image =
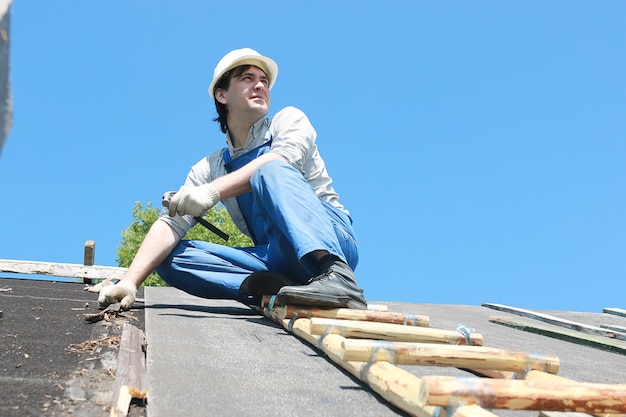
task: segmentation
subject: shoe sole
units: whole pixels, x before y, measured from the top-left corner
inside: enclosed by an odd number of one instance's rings
[[[322,294],[310,294],[310,295],[298,293],[282,292],[278,294],[278,301],[282,304],[290,304],[316,306],[327,307],[356,309],[363,310],[367,310],[367,304],[353,299],[353,298],[346,296],[326,296]]]

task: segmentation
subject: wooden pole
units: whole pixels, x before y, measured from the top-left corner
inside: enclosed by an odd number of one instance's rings
[[[493,378],[508,379],[519,379],[529,381],[549,381],[556,382],[579,383],[583,383],[560,376],[548,373],[538,370],[532,370],[528,372],[517,373],[512,372],[489,370],[471,369],[468,371],[481,375]],[[626,417],[626,414],[620,414],[596,413],[591,415],[598,417]],[[540,416],[547,417],[561,417],[565,416],[557,412],[545,411],[547,412],[540,412]],[[579,413],[581,417],[585,417],[587,414]]]
[[[346,339],[341,346],[341,359],[351,361],[388,361],[399,364],[408,365],[451,366],[459,368],[484,369],[517,372],[525,372],[533,369],[542,370],[554,374],[559,372],[559,358],[554,355],[548,355],[528,354],[524,352],[478,346],[467,346],[421,343],[395,342],[368,340]]]
[[[279,323],[298,337],[319,348],[335,363],[366,384],[387,401],[411,415],[419,417],[428,417],[432,416],[423,407],[428,397],[428,393],[425,384],[417,377],[387,362],[377,362],[369,365],[361,362],[341,360],[339,356],[341,342],[346,339],[341,336],[330,334],[323,337],[310,333],[310,319],[298,319],[294,321],[284,319]]]
[[[546,381],[557,382],[574,383],[578,383],[585,384],[584,382],[576,381],[560,376],[546,373],[538,370],[533,370],[525,374],[523,374],[523,378],[517,378],[522,379],[529,381]],[[591,414],[597,417],[626,417],[626,414],[614,414],[602,413]],[[548,416],[551,417],[560,417],[558,416]]]
[[[428,316],[420,315],[414,315],[381,311],[360,310],[343,308],[333,309],[318,308],[305,306],[288,306],[273,306],[274,316],[279,319],[306,318],[316,317],[361,321],[389,323],[413,326],[428,327],[430,321]],[[265,296],[262,301],[262,308],[268,308],[270,297]]]
[[[84,266],[93,266],[95,261],[95,241],[91,240],[86,240],[84,247]],[[83,282],[86,284],[91,284],[93,279],[89,278],[84,278]]]
[[[91,240],[87,240],[85,243],[84,248],[84,265],[87,266],[93,266],[95,261],[95,241]]]
[[[311,334],[320,335],[330,333],[338,334],[348,337],[408,342],[436,343],[466,345],[473,345],[477,346],[482,345],[482,335],[478,333],[471,333],[467,336],[458,331],[452,331],[440,329],[427,328],[384,323],[361,322],[352,320],[339,320],[313,317],[311,320]]]
[[[626,413],[626,384],[603,384],[539,381],[489,379],[472,377],[460,378],[437,376],[425,376],[421,379],[427,383],[429,394],[428,404],[442,407],[475,404],[488,409],[534,410],[551,411],[594,413]]]

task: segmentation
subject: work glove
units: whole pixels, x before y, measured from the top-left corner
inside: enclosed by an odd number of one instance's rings
[[[216,205],[220,200],[219,192],[215,188],[209,184],[205,184],[200,186],[182,186],[176,194],[169,200],[169,212],[170,216],[191,214],[194,217],[200,217],[203,213]]]
[[[104,308],[111,304],[121,302],[121,309],[129,309],[135,300],[137,289],[136,285],[129,281],[121,280],[117,284],[104,287],[100,290],[98,301],[100,307]]]
[[[109,286],[116,284],[115,283],[113,278],[108,278],[95,285],[91,286],[87,286],[83,289],[86,291],[98,293],[102,290],[102,288]]]

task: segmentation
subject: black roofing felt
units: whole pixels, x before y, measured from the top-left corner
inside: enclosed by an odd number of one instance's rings
[[[170,416],[177,412],[187,416],[218,415],[256,416],[269,414],[319,416],[383,416],[404,415],[324,357],[317,349],[299,340],[268,320],[252,314],[247,309],[228,301],[202,300],[170,288],[146,288],[146,329],[148,340],[148,374],[151,398],[149,408],[151,417]],[[479,306],[445,305],[424,305],[385,302],[390,311],[430,316],[430,328],[454,330],[461,324],[483,334],[483,345],[534,353],[558,355],[562,367],[558,375],[583,382],[622,383],[626,381],[626,356],[518,330],[488,322],[491,315],[514,316]],[[596,325],[611,323],[625,325],[626,318],[590,313],[552,312],[565,319],[578,320]],[[416,375],[472,376],[466,372],[455,368],[410,366],[400,366]],[[497,410],[496,415],[537,415],[537,412]]]
[[[122,334],[120,323],[102,321],[92,324],[86,323],[85,314],[97,314],[97,295],[85,292],[83,284],[74,283],[0,278],[0,364],[0,415],[4,417],[43,416],[97,416],[108,415],[108,408],[112,398],[118,346],[106,344],[110,337]],[[143,329],[143,309],[130,313],[138,319],[133,321],[134,325]],[[145,408],[132,406],[130,417],[145,415]]]
[[[236,302],[199,299],[172,288],[145,288],[145,305],[136,302],[133,324],[146,332],[148,344],[147,353],[149,403],[144,407],[134,403],[128,415],[135,416],[254,416],[273,414],[288,416],[388,416],[405,415],[326,358],[320,351],[287,332],[274,323]],[[0,322],[0,415],[8,417],[30,415],[108,415],[114,381],[112,370],[116,365],[116,346],[103,345],[93,352],[87,351],[85,341],[105,340],[122,332],[118,322],[86,323],[85,314],[98,312],[95,294],[84,292],[82,284],[6,279],[0,281],[0,308],[2,315]],[[560,376],[583,382],[626,383],[626,359],[625,355],[506,327],[489,321],[490,316],[516,317],[515,315],[479,306],[447,305],[423,305],[387,302],[390,311],[429,316],[431,328],[454,330],[461,324],[483,334],[483,345],[558,356],[560,360]],[[604,325],[626,326],[626,318],[607,314],[552,311],[545,312],[565,319],[597,326]],[[404,369],[416,375],[439,375],[472,376],[456,368],[409,366],[401,365]],[[500,416],[536,416],[538,412],[493,411]]]

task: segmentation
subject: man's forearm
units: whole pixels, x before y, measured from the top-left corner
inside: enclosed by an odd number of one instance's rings
[[[157,220],[150,229],[145,238],[127,271],[122,279],[133,283],[138,287],[157,266],[165,259],[180,240],[179,236],[167,223]]]
[[[275,160],[286,161],[280,154],[269,152],[249,162],[249,163],[237,170],[224,176],[218,178],[211,182],[211,184],[218,192],[221,198],[224,199],[234,197],[251,191],[250,179],[256,170],[265,163]]]

